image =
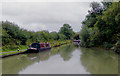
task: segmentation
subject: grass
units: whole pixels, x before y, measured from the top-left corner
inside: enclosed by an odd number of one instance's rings
[[[67,41],[49,41],[49,42],[51,45],[51,47],[58,46],[66,43],[70,43],[72,41],[69,40],[65,40]]]
[[[10,49],[2,50],[2,47],[0,47],[0,56],[3,55],[16,54],[17,53],[27,51],[25,50],[29,47],[26,45],[20,45],[22,46],[18,46],[20,47],[16,49]],[[16,50],[19,49],[19,51]],[[6,53],[1,53],[4,52]]]
[[[25,49],[29,48],[28,47],[27,45],[23,45],[19,46],[19,48],[15,49],[10,49],[2,50],[2,47],[0,47],[0,53],[1,51],[0,56],[3,55],[16,54],[17,53],[27,51]],[[58,46],[68,43],[72,42],[71,41],[71,40],[62,41],[58,40],[59,41],[47,41],[50,43],[51,47]],[[17,49],[21,50],[19,51],[17,51]],[[4,52],[6,53],[1,53]]]
[[[26,45],[20,45],[22,46],[18,46],[20,47],[16,49],[7,49],[3,50],[2,48],[2,52],[8,52],[13,51],[17,51],[17,49],[21,50],[26,49],[29,47]]]
[[[0,54],[1,55],[5,55],[14,54],[26,51],[27,50],[23,50],[21,51],[20,51],[8,52]]]

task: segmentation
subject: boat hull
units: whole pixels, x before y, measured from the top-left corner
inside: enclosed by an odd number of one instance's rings
[[[46,48],[34,49],[26,49],[28,50],[24,52],[26,53],[38,53],[38,52],[46,50],[51,49],[51,47],[48,47]]]

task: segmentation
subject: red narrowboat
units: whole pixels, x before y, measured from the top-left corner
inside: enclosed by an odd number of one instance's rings
[[[32,43],[29,47],[26,52],[38,52],[44,50],[51,49],[50,43]]]

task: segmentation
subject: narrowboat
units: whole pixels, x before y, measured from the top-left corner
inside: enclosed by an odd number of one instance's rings
[[[29,53],[39,52],[43,50],[51,49],[50,43],[32,43],[29,47],[26,52]]]
[[[78,46],[79,44],[80,46],[80,40],[75,40],[73,41],[74,45]]]

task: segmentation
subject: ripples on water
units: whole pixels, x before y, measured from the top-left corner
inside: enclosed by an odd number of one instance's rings
[[[3,74],[117,74],[118,72],[118,55],[114,54],[113,52],[105,51],[98,49],[94,49],[80,48],[76,47],[71,44],[67,45],[64,45],[60,47],[54,48],[53,48],[50,50],[43,51],[39,53],[25,54],[18,55],[5,58],[3,58],[2,62],[3,70]]]

